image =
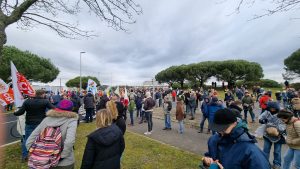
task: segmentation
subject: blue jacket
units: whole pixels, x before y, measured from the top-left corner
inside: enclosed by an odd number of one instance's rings
[[[236,126],[233,130],[229,136],[223,137],[217,134],[211,136],[208,142],[208,148],[210,152],[205,155],[212,157],[210,158],[218,159],[225,169],[270,169],[271,167],[267,158],[263,152],[259,148],[255,143],[257,142],[254,137],[247,133],[247,129],[240,126]]]
[[[214,118],[215,112],[219,110],[220,109],[224,108],[221,104],[213,102],[211,102],[208,106],[208,116],[209,122],[212,122]]]
[[[204,117],[208,117],[208,108],[209,102],[205,102],[206,99],[210,100],[209,99],[209,98],[205,98],[201,106],[201,112],[202,112]]]

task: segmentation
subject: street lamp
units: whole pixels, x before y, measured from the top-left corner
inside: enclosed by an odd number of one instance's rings
[[[87,53],[83,51],[81,52],[80,53],[80,94],[82,89],[82,85],[81,72],[81,56],[83,53]]]

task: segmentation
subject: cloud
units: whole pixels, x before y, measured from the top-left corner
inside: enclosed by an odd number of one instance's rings
[[[240,14],[232,14],[236,4],[233,0],[220,3],[216,1],[174,1],[170,0],[160,1],[150,1],[143,0],[139,1],[143,8],[143,15],[137,17],[137,24],[128,25],[129,33],[113,30],[88,13],[84,13],[78,17],[82,27],[95,30],[100,36],[93,39],[71,40],[61,38],[50,30],[42,27],[26,32],[16,29],[15,25],[10,26],[7,31],[9,45],[13,45],[23,50],[27,50],[49,59],[60,68],[61,72],[58,77],[67,80],[79,75],[79,51],[86,51],[82,56],[82,75],[100,76],[100,80],[105,84],[141,84],[146,80],[150,80],[161,70],[173,65],[178,65],[210,60],[244,59],[260,63],[264,70],[265,78],[282,81],[281,73],[283,72],[283,60],[300,47],[300,22],[289,18],[299,15],[300,11],[295,10],[281,13],[255,20],[249,21],[256,13],[261,13],[263,9],[270,7],[270,4],[254,5],[248,8],[242,8]]]

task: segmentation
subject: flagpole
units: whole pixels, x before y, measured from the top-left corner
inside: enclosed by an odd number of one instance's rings
[[[81,57],[83,53],[87,53],[83,51],[81,52],[80,53],[80,92],[81,94],[82,87],[82,83],[81,74],[82,76],[81,71]]]

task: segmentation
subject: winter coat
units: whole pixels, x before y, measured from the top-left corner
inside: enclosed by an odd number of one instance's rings
[[[263,124],[266,124],[266,128],[270,127],[274,127],[278,130],[279,134],[279,136],[271,136],[265,131],[263,135],[266,138],[272,142],[277,142],[279,141],[284,143],[284,138],[282,136],[286,129],[286,125],[282,122],[282,120],[277,117],[277,114],[272,114],[271,112],[267,111],[266,111],[260,115],[259,118],[259,122]]]
[[[56,108],[51,104],[49,100],[41,98],[42,97],[37,97],[33,99],[28,99],[25,101],[20,109],[14,113],[14,115],[19,116],[25,113],[26,110],[26,119],[25,123],[29,125],[37,125],[41,123],[42,121],[46,116],[46,109],[52,109]]]
[[[139,98],[139,95],[136,99],[136,105],[137,109],[141,109],[142,107],[143,98],[140,96]]]
[[[74,146],[76,133],[78,116],[75,112],[65,111],[61,112],[54,109],[55,110],[49,110],[46,114],[47,116],[38,126],[32,133],[27,140],[26,144],[26,148],[29,149],[35,140],[38,135],[47,127],[55,127],[60,126],[61,134],[62,132],[62,137],[63,149],[61,153],[61,161],[59,161],[58,166],[67,166],[75,163],[74,153],[73,146]]]
[[[177,101],[176,106],[176,120],[180,121],[184,119],[184,106],[183,101]]]
[[[210,123],[213,122],[214,116],[216,111],[218,111],[220,109],[225,108],[220,104],[215,102],[211,102],[208,106],[208,118]]]
[[[192,97],[188,98],[189,105],[191,108],[195,108],[196,106],[196,97],[194,96],[190,96]]]
[[[292,106],[293,104],[293,109],[296,110],[300,110],[300,98],[294,98],[291,100]]]
[[[88,139],[83,156],[82,161],[81,169],[119,169],[120,167],[120,162],[121,156],[125,148],[125,144],[123,135],[120,129],[114,124],[111,125],[111,126],[104,128],[97,129],[97,130],[88,135]]]
[[[217,134],[210,137],[208,143],[208,147],[209,151],[213,151],[215,152],[210,152],[206,154],[206,155],[219,160],[225,169],[270,169],[271,167],[267,158],[263,152],[259,148],[255,143],[257,142],[254,136],[250,135],[244,127],[236,126],[232,131],[229,136],[223,137]]]
[[[242,98],[242,102],[244,110],[246,109],[249,110],[247,109],[252,109],[252,107],[254,104],[254,102],[251,96],[249,95],[250,96],[245,96]]]
[[[205,98],[201,106],[201,111],[204,117],[208,117],[208,111],[209,101],[210,101],[208,97],[206,98]]]
[[[146,112],[152,112],[155,105],[156,104],[154,100],[150,97],[149,97],[145,99],[144,104],[144,108]]]
[[[225,96],[224,101],[229,102],[230,101],[234,101],[234,97],[231,93],[229,96],[226,92]]]
[[[76,113],[78,113],[79,109],[81,105],[80,98],[76,96],[73,96],[71,99],[71,100],[73,104],[73,110],[72,111]]]
[[[243,90],[238,89],[236,92],[236,96],[237,96],[240,101],[244,95],[242,91]]]
[[[286,131],[287,133],[286,142],[290,148],[300,150],[300,121],[299,119],[296,119],[292,120],[288,125],[287,123]]]
[[[267,95],[263,95],[260,99],[259,102],[259,104],[262,109],[266,109],[267,108],[267,104],[270,99],[271,98]]]
[[[117,119],[113,120],[113,121],[120,129],[123,133],[124,135],[126,131],[126,130],[125,114],[124,113],[124,105],[120,102],[117,101],[116,103],[115,101],[118,112],[118,114]]]
[[[89,93],[85,96],[84,97],[83,101],[84,99],[84,108],[86,109],[91,108],[95,108],[95,100],[94,96],[90,93]]]

